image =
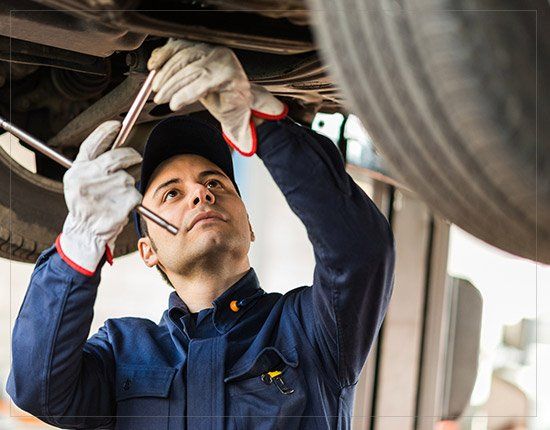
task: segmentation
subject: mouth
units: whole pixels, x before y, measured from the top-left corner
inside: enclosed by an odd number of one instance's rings
[[[187,230],[189,231],[197,224],[203,222],[220,221],[227,222],[225,218],[219,213],[215,211],[207,211],[201,212],[193,218]]]

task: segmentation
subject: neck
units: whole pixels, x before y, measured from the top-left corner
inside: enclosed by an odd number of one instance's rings
[[[187,306],[190,312],[197,312],[203,309],[212,307],[212,302],[245,275],[250,268],[248,256],[241,261],[236,263],[235,261],[210,265],[203,265],[192,271],[182,274],[170,273],[169,278],[179,296]]]

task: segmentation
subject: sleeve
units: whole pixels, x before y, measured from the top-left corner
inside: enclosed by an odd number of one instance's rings
[[[93,308],[100,279],[99,270],[91,277],[79,273],[66,264],[52,246],[39,257],[25,297],[14,326],[12,337],[12,363],[7,385],[7,392],[17,406],[49,424],[64,428],[111,428],[114,423],[114,359],[107,331],[103,328],[87,341],[93,315]]]
[[[314,249],[315,265],[312,288],[301,289],[294,298],[294,308],[307,337],[325,364],[330,368],[342,387],[355,383],[385,315],[393,286],[395,255],[394,239],[389,223],[372,201],[347,173],[341,156],[335,145],[329,139],[287,119],[282,121],[265,122],[258,127],[258,154],[284,195],[291,209],[304,224]]]

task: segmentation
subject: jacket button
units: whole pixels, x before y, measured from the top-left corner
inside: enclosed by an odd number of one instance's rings
[[[130,389],[131,385],[131,381],[130,379],[126,379],[124,382],[122,387],[124,391],[128,391]]]

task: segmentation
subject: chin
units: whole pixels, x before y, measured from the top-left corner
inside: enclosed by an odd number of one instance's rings
[[[217,251],[229,248],[231,241],[230,236],[218,230],[213,229],[209,229],[209,230],[201,232],[201,235],[193,241],[193,248],[202,253],[208,253],[212,251]]]

